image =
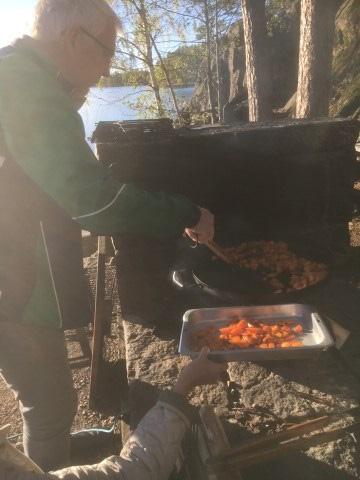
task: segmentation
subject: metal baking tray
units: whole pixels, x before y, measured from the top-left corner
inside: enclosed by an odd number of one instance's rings
[[[184,313],[180,342],[178,350],[180,354],[196,357],[198,353],[191,350],[190,343],[191,335],[197,330],[211,326],[222,327],[241,318],[272,324],[286,320],[298,323],[302,325],[304,333],[299,337],[304,345],[300,347],[279,348],[267,349],[253,348],[216,351],[211,351],[208,357],[218,361],[259,361],[306,358],[315,357],[335,344],[333,338],[320,316],[312,306],[303,304],[285,304],[281,305],[251,306],[240,306],[217,308],[192,309]]]

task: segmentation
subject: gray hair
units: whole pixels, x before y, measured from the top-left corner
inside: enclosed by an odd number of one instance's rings
[[[33,26],[33,36],[40,39],[51,41],[57,40],[63,32],[72,27],[76,26],[80,26],[85,28],[95,35],[99,35],[104,31],[108,24],[109,19],[113,21],[118,33],[122,31],[121,21],[106,0],[38,0],[36,5]]]

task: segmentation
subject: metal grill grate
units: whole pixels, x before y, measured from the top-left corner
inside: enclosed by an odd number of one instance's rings
[[[126,143],[141,142],[145,143],[153,141],[158,141],[162,139],[168,139],[174,135],[173,121],[168,118],[163,118],[161,119],[150,119],[119,121],[105,121],[99,122],[91,138],[92,143]]]

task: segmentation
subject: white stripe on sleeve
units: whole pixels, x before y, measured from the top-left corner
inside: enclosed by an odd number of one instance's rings
[[[73,220],[76,220],[88,217],[102,213],[104,211],[109,208],[114,204],[121,193],[123,192],[127,185],[125,183],[120,189],[115,196],[111,201],[111,202],[106,205],[100,209],[96,211],[92,212],[82,215],[76,217],[72,217]]]

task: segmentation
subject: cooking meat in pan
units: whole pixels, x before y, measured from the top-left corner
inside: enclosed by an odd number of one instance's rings
[[[322,280],[327,276],[328,272],[327,266],[323,263],[305,258],[292,252],[288,244],[282,241],[252,241],[245,242],[237,246],[222,248],[225,255],[237,266],[260,273],[263,280],[270,285],[274,293],[279,293],[290,292],[303,289],[314,285]]]

